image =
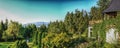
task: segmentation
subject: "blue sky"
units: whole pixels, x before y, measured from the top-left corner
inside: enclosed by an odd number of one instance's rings
[[[4,20],[3,21],[7,18],[7,19],[17,21],[23,24],[34,22],[46,22],[58,20],[64,20],[65,16],[68,11],[70,12],[75,10],[76,9],[82,10],[83,9],[89,11],[91,10],[89,9],[93,6],[96,6],[97,0],[0,0],[0,20]]]

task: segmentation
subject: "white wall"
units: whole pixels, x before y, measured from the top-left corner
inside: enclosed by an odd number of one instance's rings
[[[118,39],[118,31],[117,33],[115,28],[110,28],[106,33],[106,42],[111,43],[116,43]]]
[[[92,31],[91,29],[94,27],[90,26],[88,28],[88,37],[90,38],[92,34],[91,35]]]

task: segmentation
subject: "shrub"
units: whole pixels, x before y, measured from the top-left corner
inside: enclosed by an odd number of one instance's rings
[[[29,48],[25,40],[19,40],[17,41],[13,44],[14,45],[7,47],[10,48]]]

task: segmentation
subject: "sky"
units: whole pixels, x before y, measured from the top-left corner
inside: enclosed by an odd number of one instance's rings
[[[3,21],[6,19],[10,20],[17,21],[23,24],[35,22],[47,22],[59,20],[64,20],[65,16],[68,11],[71,12],[75,10],[76,9],[81,10],[83,9],[89,12],[91,7],[94,6],[96,6],[97,2],[97,0],[0,0],[0,20],[4,20]]]

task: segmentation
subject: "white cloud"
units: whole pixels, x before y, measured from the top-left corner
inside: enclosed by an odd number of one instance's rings
[[[52,22],[54,19],[55,18],[47,17],[42,17],[44,16],[36,18],[30,18],[32,17],[28,18],[30,17],[26,18],[22,18],[23,16],[18,15],[9,11],[3,10],[5,9],[0,9],[0,20],[1,20],[5,21],[6,19],[15,21],[19,21],[18,22],[23,24],[35,22],[41,22],[39,21],[45,22],[49,22],[49,18]],[[48,18],[48,19],[47,20],[47,18]]]
[[[0,9],[0,20],[6,21],[4,20],[7,18],[9,20],[17,21],[23,24],[27,23],[27,20],[21,18],[21,17],[10,12],[2,9]]]

